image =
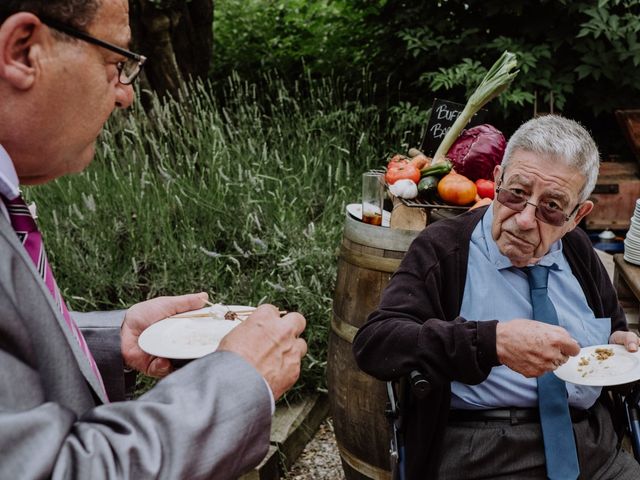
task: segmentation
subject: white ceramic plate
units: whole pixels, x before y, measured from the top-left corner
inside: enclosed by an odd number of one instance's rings
[[[353,203],[347,205],[347,211],[349,215],[358,220],[362,220],[362,203]],[[382,225],[384,227],[389,227],[390,223],[391,214],[389,211],[383,210]]]
[[[631,257],[626,254],[623,255],[624,260],[630,263],[640,266],[640,258]]]
[[[169,318],[159,321],[143,331],[138,340],[139,347],[147,353],[155,356],[173,359],[192,359],[199,358],[216,350],[222,338],[234,328],[242,322],[238,320],[224,320],[224,315],[228,310],[237,311],[254,310],[254,307],[234,305],[227,306],[217,305],[215,306],[178,314],[181,318]],[[203,314],[211,314],[205,317],[197,316]],[[195,315],[188,318],[187,315]]]
[[[584,347],[576,357],[572,357],[563,365],[557,368],[554,372],[560,379],[576,384],[592,386],[608,386],[629,383],[640,379],[640,352],[628,352],[624,346],[608,344]],[[610,349],[614,354],[603,360],[598,360],[596,349]]]

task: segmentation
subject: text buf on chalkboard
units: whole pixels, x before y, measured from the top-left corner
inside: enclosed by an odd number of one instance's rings
[[[462,111],[466,105],[440,99],[435,99],[432,106],[431,113],[421,144],[420,150],[428,156],[432,157],[435,153],[445,135]],[[484,118],[486,115],[486,110],[482,109],[474,115],[466,127],[467,128],[483,123]]]

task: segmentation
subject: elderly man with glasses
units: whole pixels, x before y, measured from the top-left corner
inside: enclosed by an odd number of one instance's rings
[[[172,371],[171,361],[146,354],[137,346],[140,333],[151,324],[177,313],[202,308],[207,301],[206,293],[157,298],[134,305],[126,311],[77,314],[67,309],[46,256],[43,237],[20,191],[21,186],[43,183],[86,168],[94,156],[96,138],[114,108],[126,108],[134,101],[132,83],[140,72],[146,57],[127,50],[130,36],[127,0],[2,0],[0,10],[0,479],[234,479],[259,463],[268,451],[273,402],[296,382],[307,344],[299,337],[305,326],[304,316],[294,312],[282,317],[273,305],[263,305],[223,339],[217,351],[180,368],[135,401],[124,401],[125,372],[132,369],[161,378]],[[41,215],[46,215],[47,206],[41,206]]]
[[[550,478],[555,479],[640,478],[640,466],[629,454],[617,448],[617,439],[602,389],[562,382],[553,372],[584,347],[609,343],[623,345],[630,353],[638,350],[638,335],[628,331],[624,314],[608,276],[585,232],[576,226],[595,207],[589,198],[597,179],[599,164],[598,148],[586,130],[575,121],[548,114],[525,122],[510,139],[501,165],[495,167],[496,196],[491,205],[428,226],[413,243],[382,296],[378,309],[372,313],[354,340],[354,351],[359,367],[381,380],[394,380],[417,372],[429,383],[424,399],[413,394],[403,403],[406,479]]]

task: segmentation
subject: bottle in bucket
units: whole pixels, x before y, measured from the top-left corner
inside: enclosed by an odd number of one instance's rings
[[[364,173],[362,177],[362,220],[366,223],[378,226],[382,225],[382,216],[384,196],[384,177],[382,173],[373,172],[369,171]]]

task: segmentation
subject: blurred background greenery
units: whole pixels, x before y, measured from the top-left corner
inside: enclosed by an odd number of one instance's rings
[[[140,106],[113,116],[99,142],[95,159],[85,172],[28,190],[27,195],[38,204],[39,222],[45,234],[49,256],[65,298],[74,310],[117,309],[151,297],[199,291],[209,291],[211,301],[252,306],[269,301],[288,311],[303,311],[309,324],[305,334],[310,349],[297,390],[324,389],[325,358],[338,247],[347,203],[359,201],[361,171],[380,165],[380,136],[402,136],[392,116],[384,120],[378,108],[346,97],[340,81],[308,80],[292,91],[274,78],[265,78],[259,95],[254,86],[232,75],[225,88],[223,109],[213,95],[211,85],[198,82],[186,86],[178,99],[157,101],[150,116]]]
[[[37,203],[51,261],[68,304],[78,310],[122,308],[153,296],[206,290],[213,301],[255,305],[268,301],[288,310],[299,310],[307,316],[309,353],[295,393],[325,389],[324,367],[337,255],[346,204],[359,200],[361,172],[383,165],[388,154],[419,144],[434,97],[464,103],[487,69],[506,48],[519,55],[521,72],[509,90],[487,106],[489,122],[508,134],[537,109],[548,112],[552,96],[555,111],[580,120],[593,131],[604,155],[631,156],[614,116],[615,109],[637,107],[640,100],[639,0],[562,1],[460,1],[406,2],[395,0],[211,0],[163,1],[130,0],[134,47],[151,58],[138,94],[142,102],[112,117],[99,140],[96,159],[85,172],[27,192]]]

